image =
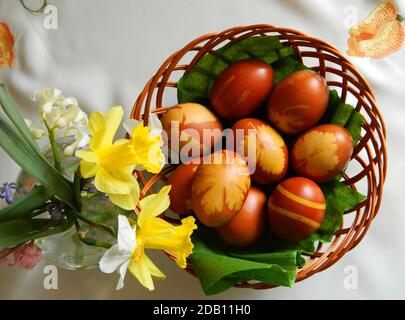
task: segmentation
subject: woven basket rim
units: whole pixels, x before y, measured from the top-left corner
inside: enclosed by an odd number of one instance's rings
[[[147,124],[149,112],[161,114],[170,108],[162,105],[163,93],[166,88],[176,88],[176,83],[170,81],[171,74],[176,71],[187,71],[207,53],[220,43],[239,40],[243,37],[267,34],[276,34],[283,40],[290,44],[301,61],[310,58],[319,60],[319,65],[311,68],[324,76],[328,73],[332,73],[341,77],[341,81],[328,81],[328,85],[341,89],[341,97],[345,102],[347,95],[351,95],[358,99],[356,110],[367,116],[369,120],[363,123],[364,134],[355,148],[351,162],[355,160],[364,169],[352,177],[344,175],[346,184],[356,189],[356,183],[366,178],[367,184],[367,199],[347,214],[355,215],[351,227],[345,227],[338,231],[334,238],[325,251],[321,251],[324,246],[319,243],[315,253],[309,257],[304,267],[297,270],[296,282],[301,281],[329,267],[335,263],[347,252],[353,249],[363,239],[378,211],[381,203],[383,187],[387,171],[386,128],[383,118],[374,98],[374,93],[367,81],[359,72],[355,66],[334,47],[325,41],[304,34],[297,30],[293,29],[278,27],[268,24],[256,24],[230,28],[223,31],[205,34],[191,41],[182,48],[176,51],[165,60],[152,78],[148,81],[136,100],[131,113],[131,118],[142,120]],[[172,165],[160,173],[147,180],[141,171],[136,173],[144,186],[141,192],[141,198],[151,192],[151,188],[158,180],[165,179],[165,175],[173,169]],[[259,289],[268,289],[276,286],[266,283],[252,283],[247,281],[235,285],[235,287]],[[180,63],[185,54],[196,51],[196,56],[187,64]],[[195,276],[192,265],[188,262],[185,270]],[[165,252],[173,260],[177,259],[173,254]],[[301,49],[308,47],[315,50],[305,51]],[[152,104],[155,89],[157,92],[155,100]],[[365,160],[362,151],[368,156]],[[332,62],[333,66],[327,64]],[[176,222],[168,218],[172,222]]]

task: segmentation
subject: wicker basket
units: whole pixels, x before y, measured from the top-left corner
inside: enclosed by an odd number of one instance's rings
[[[304,267],[298,270],[296,278],[297,282],[306,278],[329,267],[339,260],[344,254],[355,247],[362,239],[368,230],[380,207],[386,171],[387,160],[385,140],[386,133],[383,119],[374,99],[372,90],[367,82],[350,62],[336,49],[323,41],[306,35],[291,29],[275,27],[271,25],[253,25],[236,27],[217,33],[208,34],[196,39],[174,53],[165,61],[145,87],[136,101],[131,114],[131,118],[140,119],[148,119],[149,112],[163,114],[168,108],[163,107],[165,95],[175,97],[177,80],[183,75],[184,71],[189,70],[206,54],[229,43],[258,35],[277,35],[282,42],[289,43],[293,48],[300,61],[325,77],[330,88],[338,90],[343,101],[349,101],[364,117],[361,140],[354,151],[348,172],[344,177],[346,184],[367,195],[367,199],[351,211],[346,213],[343,226],[328,245],[318,244],[316,252],[309,257]],[[166,181],[165,175],[174,168],[169,167],[164,169],[161,173],[150,178],[139,172],[138,175],[143,186],[142,196],[152,192],[152,187],[160,180]],[[272,288],[270,284],[247,281],[236,285],[236,287],[263,289]],[[192,265],[188,265],[186,270],[193,275]]]

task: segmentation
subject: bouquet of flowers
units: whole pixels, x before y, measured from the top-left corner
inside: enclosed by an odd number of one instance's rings
[[[162,127],[158,118],[152,114],[148,126],[134,120],[126,122],[127,137],[114,140],[122,121],[124,109],[116,105],[106,112],[95,112],[88,117],[81,109],[76,98],[63,96],[60,90],[45,88],[34,93],[33,100],[37,103],[41,124],[33,125],[32,121],[23,118],[6,87],[0,84],[0,105],[4,113],[0,113],[0,145],[23,170],[25,178],[15,183],[3,182],[0,191],[0,197],[6,205],[0,212],[0,261],[3,266],[19,265],[28,269],[34,268],[41,258],[41,245],[48,237],[70,231],[83,245],[100,248],[102,254],[98,264],[101,272],[110,273],[118,270],[120,275],[117,289],[122,289],[128,268],[146,289],[154,290],[153,278],[164,280],[165,276],[146,254],[147,249],[163,250],[176,255],[178,266],[186,268],[186,258],[191,254],[193,247],[190,237],[196,226],[194,217],[183,218],[180,225],[174,225],[158,217],[170,206],[169,194],[170,186],[165,186],[156,194],[141,197],[136,171],[145,170],[151,173],[158,173],[166,163],[162,150]],[[93,200],[102,201],[99,214],[90,214],[88,202]],[[49,140],[49,153],[39,147],[38,140]],[[115,208],[107,221],[101,211],[106,207]]]

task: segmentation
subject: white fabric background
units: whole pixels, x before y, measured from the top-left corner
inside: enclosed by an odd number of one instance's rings
[[[28,117],[36,118],[36,110],[29,98],[35,89],[45,86],[60,88],[67,95],[75,95],[86,111],[105,110],[116,103],[123,105],[128,114],[137,95],[162,62],[173,52],[200,35],[238,25],[266,23],[297,29],[331,43],[343,52],[346,48],[347,31],[344,24],[348,5],[356,9],[361,19],[379,2],[355,0],[291,0],[287,1],[253,0],[121,0],[117,1],[99,0],[48,0],[58,8],[58,30],[46,30],[43,26],[44,17],[29,15],[16,0],[0,0],[0,20],[9,23],[15,35],[16,67],[12,69],[0,69],[0,81],[6,83]],[[404,239],[405,217],[402,212],[405,205],[404,189],[405,167],[403,155],[405,145],[404,76],[404,49],[382,61],[374,62],[364,59],[351,59],[373,86],[388,129],[389,168],[382,208],[362,243],[331,268],[298,284],[292,289],[280,288],[264,291],[233,289],[211,298],[218,299],[326,299],[405,298],[405,270]],[[35,271],[26,272],[16,268],[0,270],[0,299],[12,298],[141,299],[190,299],[205,298],[197,281],[173,264],[162,254],[156,253],[152,257],[169,278],[165,281],[156,283],[157,291],[150,293],[144,289],[128,274],[125,288],[119,292],[114,291],[118,275],[105,275],[96,270],[79,272],[59,270],[59,289],[47,291],[43,287],[43,263]],[[0,149],[0,180],[14,180],[18,169]],[[344,268],[347,264],[358,267],[358,290],[345,290],[344,285]]]

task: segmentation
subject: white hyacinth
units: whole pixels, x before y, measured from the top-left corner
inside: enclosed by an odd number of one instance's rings
[[[56,136],[59,132],[64,136],[73,136],[75,140],[73,143],[65,147],[64,153],[67,157],[73,155],[76,149],[84,147],[88,144],[89,138],[87,131],[87,127],[88,117],[86,113],[79,108],[77,99],[73,97],[64,97],[59,89],[44,88],[35,91],[32,97],[33,101],[37,102],[38,106],[38,112],[45,126],[33,126],[31,121],[28,119],[25,120],[35,139],[40,139],[47,135],[47,129],[52,130]]]

